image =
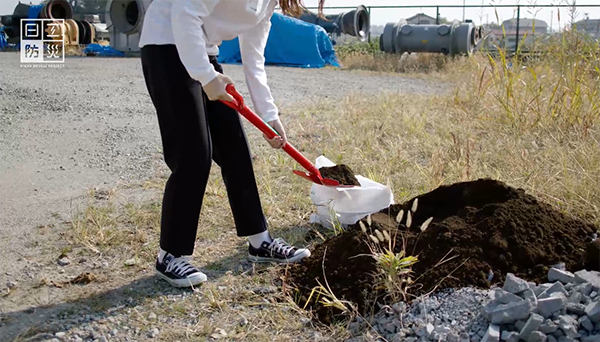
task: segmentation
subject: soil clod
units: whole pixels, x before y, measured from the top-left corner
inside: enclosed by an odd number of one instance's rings
[[[322,167],[318,170],[323,178],[328,178],[337,181],[342,185],[349,185],[360,186],[360,184],[351,168],[344,164],[334,166],[330,167]]]
[[[371,229],[396,233],[395,253],[406,245],[406,254],[417,256],[419,260],[412,269],[413,286],[409,292],[413,295],[425,294],[435,289],[470,286],[485,288],[504,282],[506,273],[511,273],[527,281],[544,282],[551,266],[563,262],[568,269],[582,269],[586,263],[586,249],[589,238],[600,228],[575,218],[569,217],[523,191],[490,179],[481,179],[476,181],[458,183],[441,187],[418,197],[418,209],[412,216],[412,228],[405,228],[406,214],[400,224],[396,223],[396,218],[402,209],[405,213],[411,209],[414,199],[388,208],[371,216]],[[377,271],[367,243],[368,237],[356,223],[343,233],[315,247],[311,257],[290,270],[290,281],[300,289],[302,307],[314,287],[325,283],[323,276],[337,298],[355,303],[363,315],[369,308],[365,305],[384,294],[374,288],[372,275]],[[327,323],[332,321],[338,312],[312,300],[310,304],[320,320]],[[429,217],[434,217],[426,231],[421,232],[419,228]]]

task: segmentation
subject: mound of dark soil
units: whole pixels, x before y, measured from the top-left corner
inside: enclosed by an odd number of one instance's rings
[[[594,269],[586,264],[586,249],[590,236],[600,228],[574,218],[568,217],[523,191],[489,179],[476,180],[441,187],[418,197],[418,207],[412,218],[411,228],[405,226],[407,214],[399,225],[395,221],[400,210],[409,211],[414,199],[402,204],[392,206],[372,216],[372,228],[396,233],[396,253],[406,241],[406,254],[418,256],[419,261],[413,268],[414,287],[412,294],[419,295],[437,288],[472,286],[486,288],[495,283],[503,282],[507,271],[530,281],[545,282],[549,266],[562,262],[572,271],[583,268]],[[383,295],[373,290],[372,274],[376,271],[373,257],[360,255],[371,253],[366,243],[367,237],[356,224],[345,232],[315,247],[312,256],[291,270],[289,281],[301,291],[301,306],[305,303],[318,280],[325,286],[323,272],[332,291],[338,298],[348,300],[357,304],[361,313],[365,308],[366,296]],[[311,300],[311,306],[321,321],[329,323],[337,312]],[[434,220],[422,234],[419,229],[422,223],[432,216]],[[439,262],[454,257],[443,264]],[[325,272],[322,267],[323,259]]]
[[[348,185],[361,186],[350,167],[344,164],[334,166],[330,167],[321,167],[319,170],[323,178],[327,178],[338,181],[342,185]]]

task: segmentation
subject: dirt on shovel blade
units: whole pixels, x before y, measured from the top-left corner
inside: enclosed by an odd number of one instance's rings
[[[553,265],[563,262],[568,270],[593,269],[599,266],[589,260],[595,257],[585,255],[594,249],[589,246],[591,236],[600,228],[576,218],[567,216],[522,190],[510,187],[503,183],[488,179],[481,179],[476,181],[459,183],[440,187],[428,193],[418,196],[418,207],[412,218],[412,224],[407,228],[407,212],[411,209],[414,199],[388,208],[371,216],[371,224],[367,233],[386,230],[392,238],[396,234],[394,252],[399,252],[405,243],[407,255],[418,256],[418,261],[412,269],[413,288],[408,291],[412,295],[425,294],[434,289],[457,288],[468,286],[487,288],[494,284],[502,284],[508,271],[526,280],[541,283],[546,282],[548,269]],[[325,286],[326,282],[338,299],[351,301],[357,305],[361,314],[368,310],[375,297],[382,299],[386,292],[375,289],[372,275],[378,271],[367,242],[369,238],[356,223],[344,232],[316,246],[311,256],[290,270],[288,281],[299,289],[300,306],[304,306],[313,288],[318,286],[317,280]],[[340,311],[324,306],[313,297],[308,306],[323,323],[333,322]],[[433,220],[424,232],[420,231],[421,224],[432,216]],[[402,209],[404,214],[400,224],[395,221]],[[368,226],[367,219],[362,219],[363,224]]]
[[[319,171],[322,177],[330,179],[337,181],[342,185],[348,185],[361,186],[350,167],[344,164],[334,166],[330,167],[320,167]]]

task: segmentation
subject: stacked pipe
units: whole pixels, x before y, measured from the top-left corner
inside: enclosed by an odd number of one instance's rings
[[[65,0],[46,0],[38,5],[32,5],[19,2],[16,7],[12,15],[4,16],[1,19],[5,32],[8,37],[7,41],[11,44],[16,44],[20,42],[21,30],[21,19],[64,19],[63,31],[66,35],[66,39],[72,44],[76,41],[68,36],[74,32],[74,26],[77,27],[77,44],[88,44],[93,43],[95,36],[95,27],[85,20],[73,20],[74,11],[69,1]]]
[[[370,31],[370,18],[369,13],[366,7],[360,4],[355,10],[333,15],[326,15],[325,18],[321,18],[315,13],[305,10],[299,19],[303,21],[323,27],[327,33],[342,34],[346,34],[357,38],[362,41],[366,40]]]
[[[455,56],[460,55],[471,55],[478,41],[481,37],[481,29],[477,29],[472,22],[467,22],[461,23],[456,20],[453,24],[431,25],[417,25],[407,24],[406,20],[401,20],[397,23],[389,23],[384,27],[384,31],[380,37],[380,50],[389,53],[401,54],[405,52],[411,53],[416,52],[441,53],[445,55]]]

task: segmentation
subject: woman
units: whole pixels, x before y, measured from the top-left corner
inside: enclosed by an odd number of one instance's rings
[[[162,205],[160,247],[155,266],[157,274],[174,286],[181,287],[196,285],[207,280],[206,276],[188,261],[193,253],[198,221],[212,160],[220,166],[238,235],[249,239],[249,258],[254,261],[296,262],[310,255],[309,250],[296,248],[279,238],[273,240],[268,232],[253,171],[251,156],[241,121],[237,112],[218,100],[231,101],[232,97],[226,91],[225,86],[234,82],[222,73],[222,67],[217,63],[218,45],[223,41],[239,37],[244,72],[251,99],[257,114],[281,135],[271,140],[265,138],[274,149],[282,148],[286,142],[286,135],[267,82],[263,56],[271,25],[270,20],[278,3],[284,14],[298,16],[302,11],[302,0],[153,0],[145,15],[140,42],[142,67],[147,88],[157,113],[165,161],[172,172],[165,187]],[[325,0],[320,0],[320,15]]]

